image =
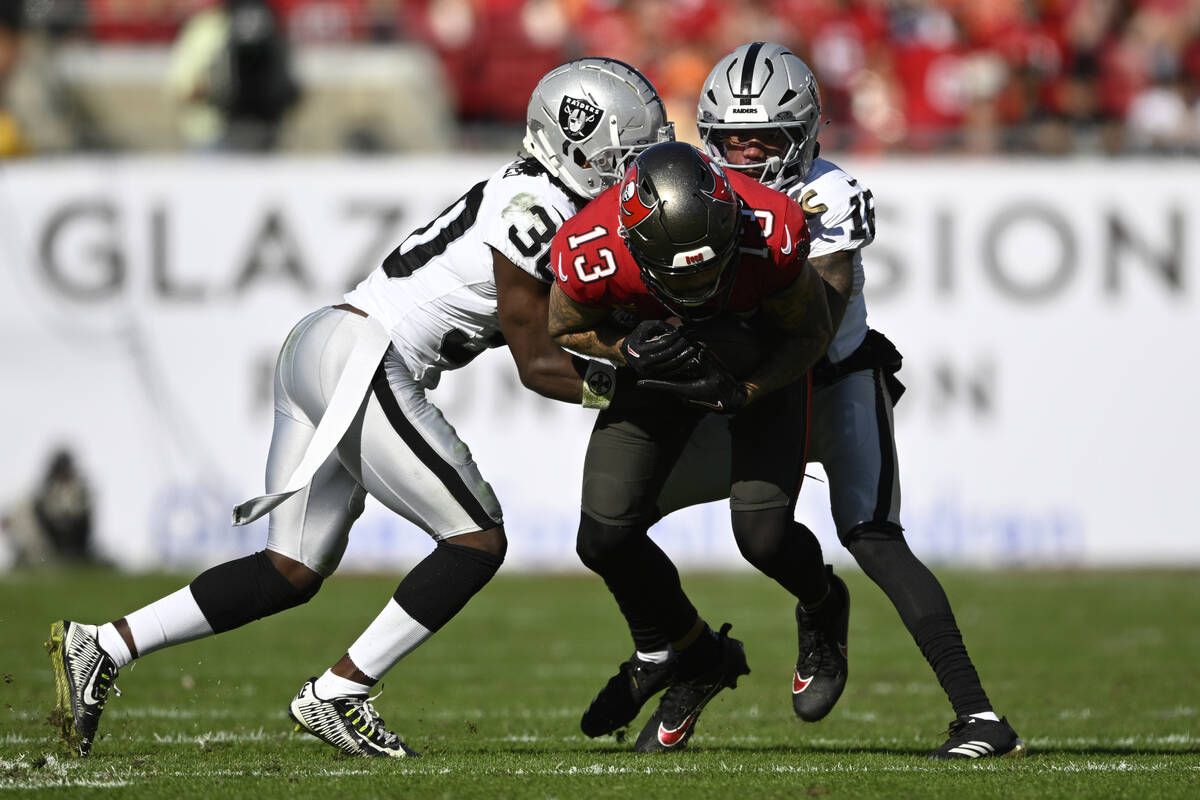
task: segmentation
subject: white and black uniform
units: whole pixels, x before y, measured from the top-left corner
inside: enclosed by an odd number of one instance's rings
[[[832,512],[839,538],[861,523],[885,522],[899,527],[900,492],[893,431],[894,384],[886,370],[874,365],[871,351],[890,347],[890,343],[869,329],[863,288],[865,281],[860,250],[873,241],[875,231],[873,199],[868,189],[828,160],[815,159],[806,180],[783,190],[805,209],[811,241],[809,258],[853,250],[854,281],[845,313],[824,358],[814,370],[814,392],[810,429],[809,460],[822,463],[827,473]],[[719,466],[727,461],[728,441],[727,418],[711,414],[696,431],[660,494],[659,512],[664,515],[678,508],[728,497],[728,473]]]
[[[827,474],[832,514],[840,539],[861,522],[887,522],[900,527],[900,494],[892,409],[896,399],[890,375],[869,350],[891,349],[890,343],[868,328],[861,249],[874,241],[875,223],[872,192],[827,159],[816,159],[805,180],[785,190],[805,209],[811,238],[810,259],[840,251],[853,251],[853,285],[844,315],[827,352],[826,359],[814,369],[814,389],[809,458],[822,464]]]
[[[521,269],[547,284],[554,281],[548,267],[550,241],[563,220],[577,212],[575,201],[530,160],[517,160],[473,187],[429,224],[411,234],[367,278],[345,296],[346,303],[366,313],[366,317],[335,307],[320,308],[297,323],[282,347],[275,375],[275,420],[266,479],[268,493],[286,492],[308,477],[297,472],[322,417],[332,409],[332,396],[357,351],[374,353],[360,391],[361,405],[309,482],[271,509],[268,547],[328,577],[336,568],[346,547],[350,526],[362,511],[366,491],[438,540],[501,525],[501,507],[466,445],[425,393],[437,384],[443,371],[462,367],[485,349],[502,345],[491,249],[497,250]],[[238,513],[263,497],[235,509],[235,520],[243,523],[265,512]],[[378,354],[363,342],[380,342]]]

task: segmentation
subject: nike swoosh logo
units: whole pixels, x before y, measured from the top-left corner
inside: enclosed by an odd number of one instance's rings
[[[568,281],[568,275],[563,271],[562,264],[562,256],[558,260],[557,271],[559,277],[564,283]]]
[[[88,705],[98,705],[100,699],[96,696],[95,687],[96,679],[99,673],[98,666],[92,670],[84,687],[81,693],[81,700]]]
[[[839,642],[838,646],[840,651],[843,658],[848,658],[848,646]]]
[[[659,743],[666,747],[672,747],[679,743],[686,734],[695,718],[695,713],[688,716],[680,726],[673,730],[666,729],[664,725],[660,722],[658,733],[658,737]]]
[[[793,244],[789,229],[785,227],[786,240],[786,244],[781,250],[781,254],[786,255],[790,254],[793,248]]]
[[[795,674],[794,672],[793,694],[799,694],[806,690],[815,676],[810,676],[806,678],[802,678],[797,671]]]

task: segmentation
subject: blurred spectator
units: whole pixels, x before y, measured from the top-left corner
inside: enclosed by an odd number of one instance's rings
[[[53,453],[45,475],[29,496],[14,503],[0,516],[0,530],[4,535],[8,558],[17,565],[28,564],[32,565],[93,562],[97,560],[91,546],[93,508],[90,488],[69,450],[61,449]]]
[[[1136,93],[1130,102],[1126,116],[1126,128],[1129,149],[1135,152],[1163,155],[1182,154],[1194,149],[1197,141],[1195,121],[1187,103],[1182,77],[1176,72],[1156,76],[1148,86]]]
[[[189,12],[188,6],[193,4],[192,0],[181,2],[177,0],[89,0],[87,14],[88,28],[93,39],[106,42],[148,43],[170,41],[179,25]]]
[[[6,91],[11,77],[15,71],[21,48],[21,36],[24,20],[23,3],[16,0],[0,0],[0,159],[21,155],[26,151],[23,134],[16,117],[10,111],[6,101]]]
[[[59,37],[84,34],[95,41],[145,45],[176,39],[171,92],[186,110],[180,122],[190,147],[270,148],[296,87],[286,68],[286,38],[301,47],[409,42],[435,51],[453,88],[450,102],[467,133],[464,145],[489,146],[524,119],[524,97],[539,76],[556,64],[581,55],[603,55],[632,63],[648,75],[664,96],[682,138],[694,137],[691,121],[705,66],[744,41],[771,40],[787,45],[810,64],[822,86],[828,127],[821,139],[829,149],[858,152],[1003,153],[1135,152],[1180,153],[1200,150],[1196,88],[1200,80],[1200,0],[664,0],[239,0],[268,26],[217,24],[213,18],[233,13],[218,0],[31,0],[27,8]],[[237,30],[271,32],[249,71],[240,75],[233,49],[218,43]],[[19,0],[0,0],[5,7],[20,6]]]
[[[167,81],[167,91],[180,107],[180,136],[190,149],[263,152],[275,149],[284,119],[300,98],[300,89],[293,74],[287,38],[274,9],[266,0],[213,0],[200,9],[184,24],[174,45]]]

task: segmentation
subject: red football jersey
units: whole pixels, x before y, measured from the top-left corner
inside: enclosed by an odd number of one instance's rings
[[[551,261],[559,287],[575,302],[589,307],[622,309],[640,320],[666,318],[674,315],[650,292],[641,279],[639,267],[618,232],[618,210],[620,184],[600,194],[560,228],[551,243]],[[725,310],[744,313],[758,307],[763,298],[786,287],[803,271],[809,250],[809,235],[803,210],[793,199],[735,171],[726,172],[733,188],[742,200],[741,258]],[[699,306],[696,311],[703,312],[707,306]]]

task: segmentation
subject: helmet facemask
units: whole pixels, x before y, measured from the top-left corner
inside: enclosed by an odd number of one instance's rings
[[[809,137],[804,125],[764,124],[758,127],[738,126],[703,126],[701,139],[708,152],[728,170],[740,172],[772,188],[777,188],[794,180],[803,178],[810,168],[815,154],[815,137]],[[739,147],[736,143],[739,139],[745,142],[759,141],[768,145],[773,152],[760,162],[734,163],[730,160],[731,151],[744,150],[744,145]]]
[[[752,175],[771,188],[782,189],[792,182],[805,179],[816,157],[821,108],[819,91],[814,77],[805,63],[781,45],[765,42],[754,42],[737,48],[714,66],[703,86],[698,105],[697,127],[706,150],[726,167]],[[737,131],[776,131],[789,142],[783,153],[769,158],[762,164],[745,165],[728,163],[726,138]]]
[[[640,253],[635,245],[630,244],[629,249],[639,267],[642,281],[656,298],[671,310],[683,317],[694,316],[682,310],[700,307],[731,288],[738,264],[739,237],[734,235],[719,253],[714,253],[710,247],[705,246],[691,253],[678,253],[671,264],[656,263]]]

